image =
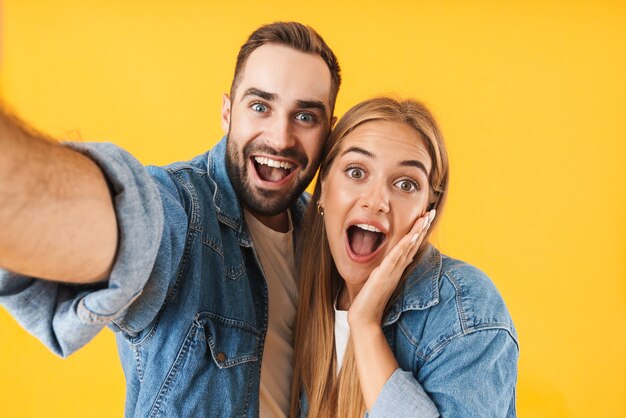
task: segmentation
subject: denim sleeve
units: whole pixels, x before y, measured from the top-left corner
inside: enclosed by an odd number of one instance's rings
[[[515,388],[517,377],[518,346],[516,341],[507,330],[490,328],[457,337],[451,341],[437,354],[423,364],[418,374],[418,379],[437,407],[442,417],[515,417]]]
[[[106,282],[90,285],[79,285],[59,283],[20,276],[0,269],[0,302],[17,320],[22,326],[39,339],[55,353],[64,357],[72,353],[87,343],[103,328],[108,325],[116,331],[131,333],[139,332],[153,320],[164,300],[173,271],[177,268],[186,232],[186,217],[169,178],[162,169],[146,169],[128,153],[112,144],[96,143],[92,144],[67,144],[91,158],[99,165],[109,182],[117,218],[119,233],[118,248],[114,265],[110,276]],[[164,217],[166,212],[178,222],[167,223]],[[164,232],[164,225],[171,228]]]
[[[383,387],[374,405],[369,412],[364,415],[370,418],[401,418],[406,417],[435,418],[440,416],[435,405],[418,381],[414,378],[412,373],[404,371],[398,368],[387,381]]]
[[[422,365],[416,380],[411,372],[396,370],[386,383],[369,414],[369,418],[382,417],[438,417],[462,417],[466,418],[479,417],[515,417],[515,387],[517,375],[518,346],[513,337],[505,329],[488,329],[457,337],[449,342],[443,349]]]

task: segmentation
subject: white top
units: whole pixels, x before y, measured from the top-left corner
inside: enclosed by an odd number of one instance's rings
[[[338,310],[335,302],[335,325],[334,329],[335,337],[335,343],[337,362],[337,367],[336,372],[338,375],[342,366],[349,338],[348,311]]]
[[[298,285],[295,279],[295,271],[292,227],[291,218],[289,218],[289,231],[285,233],[275,231],[265,226],[248,211],[244,211],[245,219],[253,241],[255,250],[261,264],[266,279],[268,291],[268,326],[261,368],[260,397],[260,414],[261,418],[278,417],[287,417],[289,413],[290,394],[293,371],[292,359],[293,355],[293,328],[298,298]]]

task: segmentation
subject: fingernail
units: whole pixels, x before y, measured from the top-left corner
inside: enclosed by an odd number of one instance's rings
[[[424,230],[428,230],[430,228],[432,221],[434,217],[434,210],[431,210],[428,214],[425,221],[425,226]]]
[[[415,243],[417,240],[419,236],[419,234],[414,234],[412,238],[411,239],[410,243]]]

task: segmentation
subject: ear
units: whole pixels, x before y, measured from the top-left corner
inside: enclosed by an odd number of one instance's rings
[[[320,180],[321,189],[319,201],[322,205],[323,206],[325,194],[325,180]]]
[[[224,133],[228,133],[230,125],[231,109],[231,101],[229,95],[226,93],[224,93],[223,97],[221,115],[221,123]]]

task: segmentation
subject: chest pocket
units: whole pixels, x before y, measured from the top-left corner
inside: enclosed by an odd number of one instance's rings
[[[246,267],[241,254],[242,250],[239,241],[233,231],[222,231],[221,235],[217,236],[202,234],[202,242],[205,248],[209,248],[213,252],[218,254],[223,265],[224,276],[232,280],[236,280],[244,274]],[[220,224],[218,228],[229,228]]]
[[[244,322],[224,317],[208,312],[199,313],[199,319],[203,325],[206,339],[213,360],[217,366],[221,369],[229,368],[242,363],[258,361],[260,333],[257,329]]]

